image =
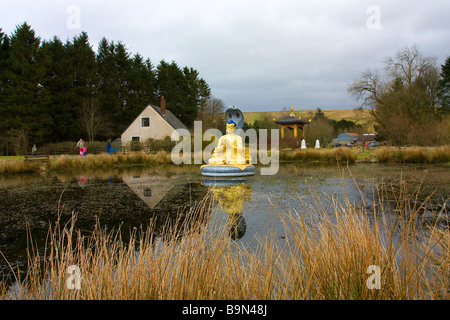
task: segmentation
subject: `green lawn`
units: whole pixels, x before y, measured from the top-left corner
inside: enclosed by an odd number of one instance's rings
[[[17,160],[24,160],[25,157],[23,155],[21,156],[0,156],[0,161]]]
[[[353,149],[357,154],[357,160],[366,161],[368,160],[366,159],[374,158],[374,148],[367,147],[361,148],[363,147],[354,147]]]

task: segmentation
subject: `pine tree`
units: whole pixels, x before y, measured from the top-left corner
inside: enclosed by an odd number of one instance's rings
[[[114,57],[114,45],[112,42],[110,45],[106,38],[101,38],[103,39],[99,42],[98,51],[96,58],[99,74],[98,101],[100,106],[102,110],[109,110],[109,112],[114,112],[115,108],[115,101],[116,89],[114,73],[115,66]]]
[[[185,122],[187,126],[192,126],[193,122],[197,115],[198,111],[200,108],[201,99],[200,98],[200,90],[199,75],[198,71],[192,68],[184,67],[183,69],[183,73],[185,81],[184,94],[184,104],[182,110],[182,115]]]
[[[39,53],[40,42],[40,38],[35,36],[35,33],[26,22],[16,28],[12,36],[9,50],[9,54],[4,72],[7,82],[4,87],[4,105],[3,109],[6,119],[4,124],[7,129],[21,129],[26,131],[31,139],[36,142],[41,142],[48,138],[51,133],[52,125],[52,119],[48,111],[50,100],[48,95],[44,87],[45,79],[45,70],[44,61],[48,58],[44,55]]]
[[[185,110],[184,109],[186,101],[185,97],[185,93],[187,90],[187,86],[183,72],[173,60],[170,64],[162,60],[156,70],[158,99],[159,101],[163,95],[165,97],[167,108],[184,123],[186,124],[186,118],[184,115]]]
[[[90,45],[88,36],[86,32],[82,32],[78,37],[74,37],[72,43],[69,42],[66,47],[68,54],[68,62],[71,66],[70,75],[71,87],[72,87],[70,95],[71,99],[68,107],[71,111],[69,115],[74,117],[73,121],[77,124],[79,130],[85,127],[85,126],[82,122],[81,112],[82,114],[82,106],[85,101],[95,100],[97,95],[99,79],[98,72],[98,67],[95,53]]]
[[[46,80],[45,87],[51,97],[51,107],[49,108],[54,124],[52,135],[53,141],[57,141],[78,140],[82,132],[79,125],[76,120],[79,106],[79,101],[76,96],[73,84],[75,72],[74,67],[71,63],[71,58],[68,51],[72,44],[68,40],[65,45],[55,36],[52,41],[44,41],[40,50],[49,57],[46,66]]]
[[[4,102],[5,97],[4,93],[6,84],[6,76],[5,72],[7,64],[9,53],[10,44],[9,37],[3,33],[0,27],[0,135],[5,137],[6,131],[6,112],[5,108],[6,106]]]
[[[446,114],[450,114],[450,56],[446,59],[445,64],[441,65],[441,78],[439,82],[438,96],[441,103],[442,109],[442,113]]]
[[[9,54],[10,43],[9,38],[6,34],[3,33],[1,27],[0,29],[0,94],[2,93],[4,84],[5,84],[4,71],[6,69],[7,61]]]
[[[200,79],[198,82],[199,86],[199,92],[198,90],[199,98],[199,104],[198,111],[197,113],[200,119],[204,119],[204,115],[208,112],[208,108],[210,104],[211,94],[211,90],[210,88],[204,79]]]
[[[129,95],[131,78],[130,80],[131,64],[130,55],[125,46],[119,41],[114,47],[113,55],[114,67],[113,77],[115,86],[115,92],[113,98],[115,102],[114,107],[114,117],[113,119],[116,124],[124,129],[129,125],[128,105],[130,99]],[[125,119],[126,123],[123,126]]]
[[[327,118],[324,113],[320,107],[318,107],[314,115],[314,120],[321,119],[325,119]]]
[[[203,79],[199,77],[198,71],[192,68],[185,67],[181,69],[174,60],[169,64],[162,59],[156,70],[157,81],[158,97],[165,96],[167,107],[173,113],[188,127],[192,126],[193,122],[202,106],[210,97],[210,88]]]
[[[95,53],[90,45],[87,33],[83,32],[79,36],[74,38],[72,44],[69,44],[68,51],[69,61],[72,65],[73,69],[73,85],[78,101],[78,106],[83,99],[90,98],[96,95],[98,83],[98,66],[97,66]]]
[[[156,87],[156,77],[151,63],[148,58],[145,62],[141,55],[137,54],[130,60],[131,66],[127,77],[128,85],[128,94],[126,102],[126,108],[124,109],[123,120],[122,124],[126,126],[133,121],[140,112],[149,104],[159,105],[155,95]]]
[[[112,129],[108,135],[118,136],[125,129],[134,118],[130,120],[129,110],[131,85],[132,80],[130,76],[132,64],[129,53],[124,45],[120,42],[116,44],[113,42],[108,42],[104,37],[100,42],[97,56],[96,58],[99,69],[100,78],[98,100],[101,108],[107,115]]]

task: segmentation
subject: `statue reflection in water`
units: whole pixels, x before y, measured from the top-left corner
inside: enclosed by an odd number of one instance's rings
[[[245,184],[245,179],[236,177],[249,176],[254,175],[255,171],[248,147],[245,147],[244,141],[240,135],[235,134],[235,129],[242,129],[244,121],[243,113],[238,108],[233,107],[226,110],[226,134],[220,138],[218,143],[213,152],[212,157],[208,160],[208,164],[201,166],[201,171],[203,176],[215,177],[216,180],[203,180],[203,184],[211,187],[211,191],[214,197],[218,202],[222,210],[229,214],[228,219],[229,233],[232,239],[236,240],[242,238],[246,231],[246,223],[243,216],[244,202],[250,200],[252,190],[251,186]]]
[[[210,186],[210,189],[214,197],[218,202],[221,209],[229,214],[228,219],[228,229],[230,237],[234,240],[237,240],[243,237],[246,231],[246,223],[243,214],[245,201],[249,201],[252,193],[252,187],[246,184],[243,179],[237,179],[227,180],[204,180],[202,184]]]

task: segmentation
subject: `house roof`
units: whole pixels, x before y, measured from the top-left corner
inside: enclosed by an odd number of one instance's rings
[[[170,110],[166,109],[166,111],[165,115],[161,113],[161,108],[150,104],[143,109],[132,123],[134,123],[148,107],[150,107],[154,109],[162,118],[164,118],[169,125],[176,130],[179,129],[184,129],[189,130]],[[128,130],[129,126],[128,128],[124,131]]]
[[[353,141],[358,139],[359,135],[355,133],[342,133],[338,135],[338,137],[333,139],[332,141]]]
[[[184,129],[188,130],[188,128],[169,110],[167,108],[165,114],[163,114],[161,113],[161,109],[162,108],[151,105],[148,106],[152,107],[155,111],[157,111],[159,115],[165,119],[175,130],[178,129]]]

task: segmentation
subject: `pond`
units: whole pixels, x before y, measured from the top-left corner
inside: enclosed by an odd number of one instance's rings
[[[33,240],[40,248],[44,247],[49,228],[60,218],[62,222],[68,222],[73,213],[77,214],[76,227],[86,231],[92,230],[97,221],[107,230],[120,229],[125,238],[133,230],[146,227],[152,219],[157,219],[156,234],[161,231],[161,225],[168,220],[174,222],[188,209],[201,201],[209,193],[215,200],[210,223],[216,226],[227,224],[235,231],[233,240],[247,246],[256,246],[258,238],[272,231],[277,241],[283,242],[285,238],[285,229],[278,214],[286,210],[301,213],[305,206],[322,206],[326,208],[331,198],[342,202],[346,197],[351,203],[371,208],[374,193],[382,187],[388,189],[399,187],[400,181],[406,182],[412,191],[421,184],[419,195],[421,201],[431,194],[433,202],[447,201],[450,193],[450,175],[448,165],[434,166],[398,166],[374,164],[357,164],[342,168],[335,165],[297,164],[283,164],[275,176],[261,176],[258,169],[255,176],[238,179],[218,180],[201,176],[199,166],[183,166],[133,167],[117,169],[0,177],[0,250],[13,268],[25,271],[27,262],[27,228]],[[10,265],[0,256],[0,270],[3,277],[10,275]]]

